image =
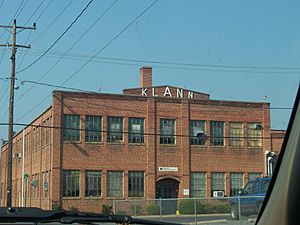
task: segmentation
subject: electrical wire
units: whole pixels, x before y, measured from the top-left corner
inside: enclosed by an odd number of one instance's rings
[[[40,33],[33,41],[32,44],[35,42],[43,35],[48,31],[59,18],[64,12],[66,12],[67,9],[71,4],[74,0],[71,0],[60,12],[50,24],[41,32]]]
[[[26,25],[32,18],[37,12],[41,6],[42,6],[45,1],[46,0],[42,0],[41,2],[32,14],[26,21],[24,24]]]
[[[60,58],[49,68],[47,72],[42,75],[38,80],[37,82],[41,81],[48,73],[54,69],[54,68],[64,57],[70,51],[74,48],[85,35],[87,35],[90,30],[106,15],[117,2],[119,0],[116,0],[110,4],[108,8],[96,19],[92,25],[90,25],[88,29],[84,32],[83,33],[72,45]],[[22,99],[26,94],[30,93],[30,92],[35,85],[35,84],[32,85],[16,100],[16,103]]]
[[[90,0],[83,10],[80,13],[75,19],[67,28],[54,42],[43,54],[30,64],[24,68],[16,72],[16,74],[18,74],[25,71],[26,70],[30,68],[45,56],[60,40],[69,30],[77,21],[87,9],[89,6],[93,1],[94,0]]]
[[[45,8],[37,18],[35,21],[36,22],[38,22],[42,15],[44,15],[44,14],[53,1],[54,0],[50,0],[46,7]]]
[[[19,126],[34,127],[43,128],[47,128],[63,130],[85,131],[93,131],[93,132],[97,131],[101,133],[108,133],[112,132],[112,131],[106,130],[84,129],[86,128],[75,128],[63,127],[55,126],[39,125],[20,123],[15,123],[12,125]],[[206,135],[202,138],[206,138],[225,139],[235,139],[233,140],[242,139],[250,139],[254,140],[255,139],[259,140],[268,139],[284,139],[284,137],[266,137],[260,136],[262,137],[252,136],[212,136]],[[197,138],[197,136],[189,135],[178,134],[168,135],[162,135],[158,133],[141,133],[145,136],[152,136],[171,137],[180,137]],[[127,134],[138,134],[134,132],[122,131],[113,131],[114,132],[112,133]],[[10,124],[6,123],[0,123],[0,126],[7,126]]]
[[[136,66],[140,66],[144,64],[152,64],[152,67],[157,68],[173,69],[190,70],[205,71],[218,72],[241,73],[245,73],[268,74],[300,74],[300,71],[289,71],[290,70],[295,70],[299,67],[271,67],[249,66],[239,66],[238,70],[234,64],[232,68],[231,65],[220,65],[215,68],[219,68],[219,66],[225,66],[232,69],[236,68],[236,70],[229,70],[224,68],[222,69],[209,69],[214,68],[212,64],[183,63],[166,61],[157,61],[133,59],[118,58],[106,57],[100,57],[98,56],[93,58],[92,62],[93,62],[122,65]],[[46,57],[59,58],[63,55],[67,59],[78,61],[87,61],[93,56],[89,55],[71,54],[66,54],[66,52],[49,52]],[[45,52],[41,50],[35,50],[32,52],[28,52],[29,55],[39,55],[38,51],[39,52]],[[255,71],[251,70],[240,70],[241,68],[245,69],[251,67],[256,67]],[[278,70],[276,71],[266,71],[266,68],[274,68],[271,70]],[[262,69],[262,71],[258,71],[256,70]],[[279,70],[286,70],[284,71],[277,71]],[[156,66],[161,65],[163,66]]]
[[[0,8],[3,6],[4,0],[2,0],[1,5],[0,3]]]

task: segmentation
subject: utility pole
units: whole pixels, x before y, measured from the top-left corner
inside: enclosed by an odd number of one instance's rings
[[[12,205],[12,156],[13,134],[13,127],[14,105],[14,100],[15,76],[15,64],[17,48],[19,47],[24,48],[30,48],[30,44],[29,46],[21,45],[17,45],[16,43],[16,39],[17,29],[23,29],[21,30],[27,29],[36,30],[36,26],[34,22],[33,27],[26,27],[18,26],[16,25],[16,21],[15,19],[12,26],[6,26],[0,25],[0,28],[6,28],[4,29],[11,28],[12,30],[12,43],[10,44],[4,44],[0,45],[0,47],[11,47],[11,66],[10,87],[9,109],[9,116],[8,121],[9,119],[8,132],[8,147],[7,152],[8,150],[7,167],[7,194],[6,203],[7,207],[11,207]]]

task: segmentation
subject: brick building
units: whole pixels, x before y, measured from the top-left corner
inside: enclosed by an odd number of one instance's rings
[[[228,196],[233,195],[249,180],[266,174],[266,152],[271,150],[270,133],[270,103],[212,100],[207,94],[171,86],[152,86],[152,69],[142,67],[140,71],[140,88],[125,89],[122,94],[86,93],[61,91],[53,91],[52,105],[26,127],[14,136],[13,145],[13,204],[17,206],[34,206],[46,209],[51,209],[58,204],[67,209],[73,207],[87,211],[100,211],[102,204],[116,199],[145,198],[171,198],[211,196],[217,193],[223,193]],[[5,206],[6,198],[5,192],[7,153],[7,146],[4,145],[1,152],[0,203]]]

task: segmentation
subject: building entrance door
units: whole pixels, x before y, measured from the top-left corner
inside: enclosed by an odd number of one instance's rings
[[[177,209],[177,200],[178,196],[179,182],[176,180],[169,178],[158,181],[156,184],[156,197],[157,199],[161,199],[162,214],[166,215],[167,214],[175,214]]]

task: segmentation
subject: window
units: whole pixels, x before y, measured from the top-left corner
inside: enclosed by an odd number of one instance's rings
[[[35,197],[39,197],[39,174],[34,174],[36,175],[32,175],[31,188],[32,186],[32,197],[37,198]]]
[[[101,142],[101,120],[102,120],[101,116],[86,116],[85,127],[85,141],[88,142]]]
[[[64,128],[63,133],[63,140],[68,141],[79,141],[80,139],[80,116],[78,115],[64,115],[64,120],[63,124]]]
[[[88,197],[100,197],[101,195],[101,171],[86,171],[86,175],[85,192],[85,196]]]
[[[212,195],[213,197],[213,192],[216,191],[223,191],[225,194],[225,174],[223,173],[212,173]]]
[[[191,197],[205,197],[206,195],[206,174],[202,172],[192,172],[191,175],[190,185],[191,187]]]
[[[233,122],[229,123],[229,134],[230,138],[229,141],[229,145],[235,147],[241,147],[243,144],[243,123],[242,123]]]
[[[210,124],[210,144],[216,146],[223,146],[224,144],[224,122],[218,122],[212,121]]]
[[[128,176],[128,196],[131,197],[144,197],[144,172],[140,171],[129,171]]]
[[[258,188],[258,182],[256,181],[254,181],[249,183],[244,187],[243,192],[245,195],[249,195],[252,194],[257,193],[258,189],[257,186]]]
[[[121,117],[108,117],[108,128],[107,141],[110,142],[114,142],[123,141],[123,118]]]
[[[175,120],[173,119],[160,119],[160,144],[175,144]]]
[[[261,177],[261,173],[249,173],[248,176],[249,174],[248,180],[251,181],[255,180],[259,177]]]
[[[230,196],[234,196],[239,194],[237,193],[242,189],[243,185],[243,173],[230,173]]]
[[[261,147],[262,143],[261,136],[262,138],[262,128],[261,124],[257,123],[248,123],[247,128],[247,143],[248,147]]]
[[[48,172],[49,171],[43,173],[43,183],[44,197],[48,197],[49,185],[49,176]]]
[[[44,124],[44,126],[42,130],[43,132],[43,139],[42,144],[43,146],[47,146],[50,142],[51,136],[51,127],[50,118],[46,119],[48,120],[45,120],[43,124]]]
[[[203,121],[196,120],[192,120],[190,123],[190,141],[191,145],[205,145],[206,138],[205,131],[205,122]]]
[[[123,197],[123,172],[121,171],[108,171],[107,174],[107,197]]]
[[[33,143],[34,151],[38,151],[39,149],[39,127],[36,127],[33,131],[34,135],[33,133],[34,136],[33,137]]]
[[[144,143],[144,119],[142,118],[129,118],[128,124],[129,122],[129,126],[128,130],[129,134],[128,138],[129,138],[128,142],[131,143]]]
[[[80,171],[76,171],[66,170],[64,171],[63,172],[63,197],[79,197],[80,187],[79,179],[80,177]]]

